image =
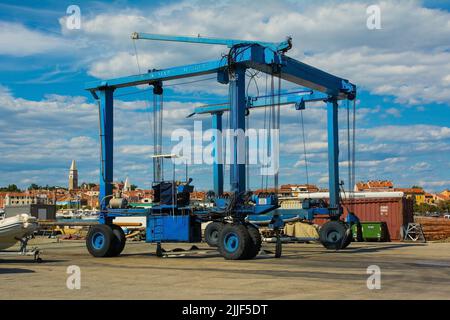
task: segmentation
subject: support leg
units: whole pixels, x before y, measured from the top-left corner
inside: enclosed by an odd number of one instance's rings
[[[100,91],[100,104],[99,108],[100,120],[100,134],[101,148],[100,171],[100,190],[99,195],[100,209],[105,210],[109,202],[109,198],[112,194],[113,168],[113,93],[114,89],[107,88]]]
[[[327,102],[328,147],[328,158],[329,176],[330,210],[330,214],[335,217],[338,217],[342,211],[340,206],[339,191],[339,154],[338,109],[338,104],[336,99],[332,99]]]
[[[213,114],[212,123],[212,129],[214,129],[216,133],[214,140],[214,161],[213,165],[214,187],[214,191],[216,196],[223,196],[223,165],[222,134],[222,112],[218,112]]]
[[[246,170],[245,157],[245,116],[246,108],[245,85],[245,68],[241,66],[237,66],[234,74],[234,78],[230,80],[230,120],[231,118],[230,129],[233,130],[233,144],[231,170],[231,175],[230,179],[232,192],[239,193],[245,190],[245,175]]]

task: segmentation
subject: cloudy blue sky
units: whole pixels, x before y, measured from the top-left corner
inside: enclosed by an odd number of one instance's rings
[[[398,186],[422,185],[429,190],[439,191],[450,186],[450,1],[221,1],[43,1],[0,1],[0,186],[14,183],[26,188],[30,183],[66,185],[68,168],[72,159],[77,159],[81,181],[98,182],[99,145],[97,109],[93,99],[83,88],[87,81],[139,73],[130,33],[135,31],[170,34],[197,35],[280,41],[292,35],[294,45],[290,56],[352,81],[360,88],[357,104],[357,180],[390,179]],[[151,98],[149,91],[131,88],[116,93],[139,93],[115,97],[115,180],[123,180],[128,175],[132,183],[147,188],[151,182],[152,135],[148,114]],[[184,118],[198,105],[226,101],[226,88],[210,80],[197,83],[167,87],[165,94],[165,150],[170,151],[170,132],[177,128],[192,129],[192,121]],[[217,59],[227,50],[222,47],[140,41],[136,43],[141,71]],[[306,181],[298,114],[292,106],[282,109],[281,154],[281,183],[302,183]],[[304,114],[305,118],[310,182],[327,187],[326,121],[324,106],[309,107]],[[210,189],[212,184],[212,169],[206,166],[191,166],[190,173],[199,189]],[[66,30],[66,9],[71,4],[77,4],[82,10],[81,30]],[[380,5],[382,30],[369,30],[366,26],[366,7],[372,4]],[[346,180],[346,149],[343,129],[341,151],[342,179]],[[251,114],[251,127],[259,128],[263,126],[262,110]],[[261,183],[256,166],[251,169],[251,187],[259,187]],[[210,118],[201,117],[206,128],[210,126]],[[258,82],[263,92],[265,77],[261,76]],[[341,116],[341,127],[345,128],[346,118]],[[253,84],[249,90],[253,95],[256,91]],[[282,88],[293,89],[286,82]]]

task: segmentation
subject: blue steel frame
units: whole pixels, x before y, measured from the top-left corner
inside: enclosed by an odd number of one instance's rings
[[[243,66],[237,66],[234,75],[234,79],[230,79],[230,94],[231,100],[230,117],[231,127],[234,133],[235,131],[240,130],[245,133],[245,119],[246,107],[245,84],[245,76],[246,68]],[[245,191],[246,185],[246,167],[245,162],[241,160],[245,158],[245,154],[240,154],[244,151],[242,148],[238,148],[238,134],[233,134],[233,158],[230,167],[230,181],[231,191],[237,193]]]
[[[234,59],[233,67],[234,71],[232,79],[229,79],[231,98],[230,110],[231,114],[231,129],[245,129],[245,113],[246,109],[245,86],[245,69],[252,68],[267,73],[272,73],[275,69],[282,79],[319,91],[324,94],[328,105],[328,152],[330,207],[332,213],[338,216],[341,211],[339,197],[339,175],[338,158],[339,152],[338,143],[338,100],[346,99],[353,100],[356,96],[356,87],[347,80],[335,76],[313,67],[285,56],[283,52],[277,52],[270,48],[262,46],[261,43],[249,44],[245,41],[241,41],[244,45]],[[112,192],[113,164],[113,93],[115,89],[143,84],[154,84],[165,81],[214,73],[218,74],[218,82],[225,83],[224,70],[230,67],[225,59],[221,60],[183,66],[148,72],[148,73],[88,83],[85,89],[90,91],[95,99],[100,99],[100,119],[102,152],[101,165],[100,196],[101,208],[105,213]],[[235,161],[232,166],[230,179],[232,190],[238,192],[245,190],[245,164],[239,164]],[[218,176],[215,180],[215,188],[219,193],[223,192],[223,173],[223,167],[218,162],[213,169]],[[213,123],[217,128],[221,127],[220,115],[216,115]],[[235,159],[239,156],[237,152],[237,144],[235,144],[234,155]],[[323,95],[317,99],[324,99]],[[166,41],[177,41],[172,39]]]
[[[286,105],[295,104],[296,110],[301,110],[305,109],[305,104],[308,102],[324,101],[325,102],[330,98],[328,95],[310,90],[300,90],[298,91],[285,93],[280,97],[279,105]],[[190,114],[188,117],[201,114],[212,114],[212,129],[222,128],[222,116],[223,112],[230,111],[230,106],[227,102],[223,104],[218,104],[211,106],[200,106],[195,108],[194,113]],[[223,194],[223,166],[219,159],[219,155],[215,155],[213,167],[214,181],[214,193],[219,196]],[[265,107],[271,105],[266,96],[262,96],[258,97],[246,97],[246,108],[249,112],[250,109]],[[215,152],[221,152],[222,148],[220,139],[215,139]]]
[[[222,196],[224,190],[223,185],[224,187],[224,177],[222,155],[223,157],[222,150],[222,140],[217,134],[214,138],[214,142],[215,146],[214,151],[213,176],[214,182],[214,191],[217,196]],[[222,132],[222,118],[223,112],[219,111],[220,112],[215,112],[212,116],[212,129],[214,129],[216,133]]]
[[[181,42],[202,44],[217,45],[225,45],[230,48],[237,45],[247,44],[248,45],[253,44],[257,44],[264,47],[268,48],[276,52],[281,51],[286,51],[290,49],[292,45],[290,36],[287,40],[279,43],[267,42],[244,40],[227,39],[202,37],[199,35],[198,37],[180,36],[166,35],[158,34],[140,33],[134,32],[131,36],[132,39],[156,40],[160,41]]]
[[[105,209],[109,202],[113,189],[112,183],[113,179],[113,96],[114,88],[106,88],[100,91],[100,102],[99,107],[100,129],[101,156],[100,167],[100,181],[99,200],[101,209]]]

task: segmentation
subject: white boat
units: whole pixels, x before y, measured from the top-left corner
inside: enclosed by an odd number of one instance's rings
[[[0,250],[8,248],[14,245],[25,237],[32,234],[38,227],[37,219],[27,214],[21,214],[19,215],[2,219],[0,219]]]
[[[98,220],[99,218],[99,212],[95,210],[85,210],[82,212],[81,219],[84,220]]]

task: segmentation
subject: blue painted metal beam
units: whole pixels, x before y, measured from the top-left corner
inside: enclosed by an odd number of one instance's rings
[[[162,41],[179,42],[202,44],[217,45],[224,45],[230,48],[234,46],[257,44],[264,47],[268,48],[274,51],[281,51],[285,52],[292,47],[291,38],[289,37],[284,41],[278,43],[272,42],[266,42],[247,40],[226,39],[220,38],[212,38],[197,36],[198,37],[180,36],[166,35],[158,34],[142,33],[134,32],[131,36],[131,38],[137,40],[137,39],[152,40]]]
[[[356,91],[356,87],[347,80],[333,75],[316,68],[309,65],[288,57],[284,55],[280,55],[281,60],[278,72],[284,80],[297,84],[301,86],[313,89],[329,95],[337,97],[339,99],[346,99],[349,93]],[[253,60],[245,63],[248,68],[252,68],[267,73],[271,73],[273,69],[272,65],[263,64],[255,60]]]
[[[149,84],[162,81],[166,81],[191,77],[215,73],[228,67],[228,63],[227,59],[221,59],[221,60],[205,62],[201,63],[175,67],[161,70],[152,70],[147,73],[143,74],[122,77],[106,80],[99,80],[87,83],[84,89],[94,92],[106,87],[118,88],[127,87],[145,84]],[[242,64],[251,61],[257,61],[262,64],[273,62],[276,56],[273,52],[266,53],[266,49],[256,46],[249,46],[246,48],[242,48],[236,56],[234,56],[234,61],[236,65]]]
[[[329,185],[330,202],[329,204],[330,214],[337,217],[341,212],[339,186],[339,142],[338,119],[338,103],[336,99],[330,99],[327,103],[327,116],[328,138],[328,153]]]
[[[112,183],[113,179],[113,95],[114,89],[110,88],[103,89],[105,90],[100,90],[99,94],[100,98],[99,105],[100,127],[101,156],[100,163],[100,180],[99,201],[101,210],[105,210],[109,202],[113,189]]]
[[[304,86],[341,99],[347,99],[349,95],[354,97],[356,87],[344,79],[335,76],[303,63],[290,58],[282,54],[277,54],[268,49],[257,46],[249,46],[245,49],[241,49],[239,54],[234,58],[236,66],[241,64],[246,68],[252,68],[266,73],[279,72],[282,79]],[[106,80],[95,81],[87,84],[85,88],[95,94],[95,91],[105,87],[119,88],[153,83],[159,81],[166,81],[208,74],[215,73],[227,67],[227,59],[222,59],[217,61],[213,61],[153,71],[143,74]],[[274,66],[278,66],[280,70],[274,70]]]
[[[213,114],[212,121],[212,128],[217,133],[214,138],[214,160],[213,167],[214,191],[216,196],[223,196],[224,184],[223,159],[222,158],[222,112],[217,112]]]
[[[329,96],[325,94],[319,92],[315,92],[310,90],[310,91],[299,92],[291,94],[287,94],[280,96],[280,105],[291,105],[289,104],[303,105],[308,102],[323,101],[327,100]],[[190,116],[198,114],[213,114],[217,112],[226,112],[230,110],[230,107],[228,103],[222,103],[224,104],[219,104],[202,106],[196,107],[193,112]],[[247,109],[252,109],[266,107],[271,105],[270,99],[266,99],[263,95],[259,97],[248,97],[246,105]],[[278,99],[276,99],[276,104],[278,104]]]
[[[233,146],[231,163],[230,168],[230,176],[231,192],[238,193],[245,191],[246,186],[245,155],[246,157],[245,142],[245,115],[246,107],[245,84],[245,75],[246,69],[241,66],[236,66],[234,73],[234,78],[230,79],[230,95],[231,99],[230,114],[230,129],[233,130]],[[244,133],[244,139],[239,139],[239,134]]]
[[[227,63],[226,60],[220,60],[216,61],[213,61],[165,69],[153,71],[143,74],[129,76],[105,80],[100,80],[87,83],[85,87],[86,90],[94,91],[106,87],[120,88],[152,83],[159,81],[166,81],[209,74],[214,73],[225,67]]]

